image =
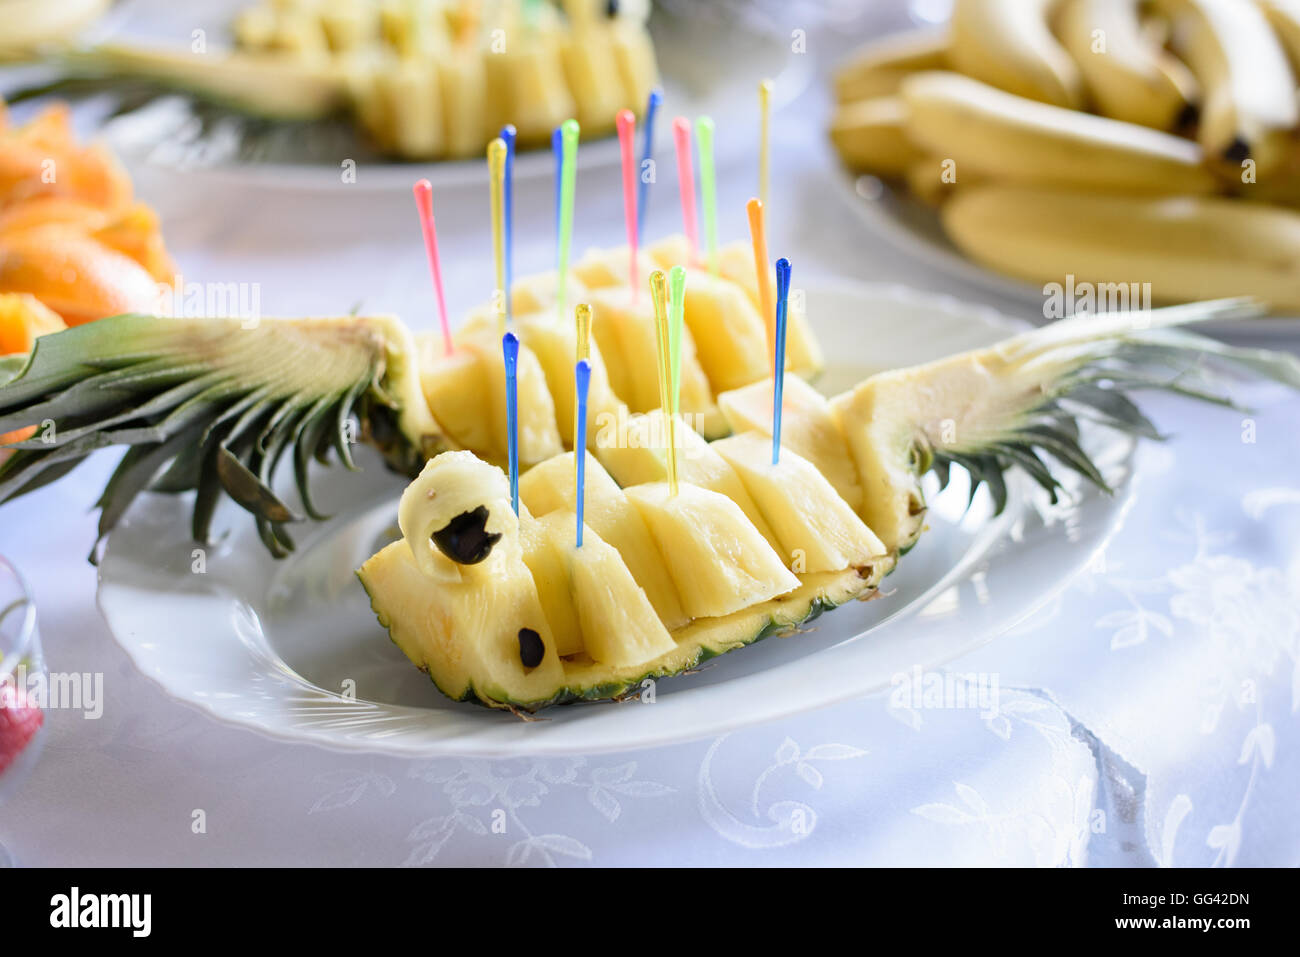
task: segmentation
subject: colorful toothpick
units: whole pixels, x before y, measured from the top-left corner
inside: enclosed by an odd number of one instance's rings
[[[591,305],[581,302],[575,309],[575,318],[576,334],[575,341],[576,349],[575,361],[590,360],[590,342],[592,315]],[[586,442],[585,429],[580,427],[575,406],[574,444],[575,448],[585,447]]]
[[[519,346],[519,338],[512,332],[507,332],[503,337],[503,348],[505,369],[508,464],[512,506],[517,516],[519,512],[519,457],[518,452],[517,377]]]
[[[668,275],[669,291],[669,323],[671,358],[671,400],[673,417],[680,413],[680,389],[681,353],[683,333],[686,271],[684,267],[677,265],[671,268]]]
[[[579,443],[576,436],[585,436],[586,432],[588,394],[590,381],[591,367],[589,360],[584,358],[577,362],[575,368],[576,400],[576,418],[575,447],[574,451],[576,463],[575,493],[576,515],[576,547],[582,547],[583,537],[585,494],[585,442]]]
[[[768,257],[765,227],[765,208],[763,202],[756,198],[751,198],[746,205],[756,272],[756,276],[761,312],[767,334],[769,361],[773,361],[775,354],[775,315],[772,296],[772,280]]]
[[[490,179],[491,226],[495,275],[495,289],[493,299],[501,326],[499,331],[504,335],[508,311],[505,304],[507,297],[505,281],[504,206],[504,172],[507,147],[503,139],[495,138],[489,143],[487,151]]]
[[[772,465],[778,465],[780,458],[782,412],[788,299],[791,271],[791,266],[788,258],[781,258],[775,263],[776,279],[776,303],[775,307],[776,327],[774,370],[774,395],[772,437]]]
[[[637,220],[638,214],[637,207],[633,145],[635,117],[632,111],[624,109],[616,115],[616,125],[620,147],[623,179],[623,199],[626,234],[629,251],[629,284],[635,301],[639,290],[639,283],[637,270],[638,231]]]
[[[677,495],[677,478],[674,418],[672,412],[671,388],[672,374],[672,347],[668,313],[667,290],[667,279],[663,271],[654,269],[649,278],[655,323],[660,393],[660,408],[663,425],[663,434],[667,437],[666,468],[670,494]]]
[[[696,122],[696,137],[700,171],[701,198],[704,218],[704,237],[710,271],[716,275],[719,270],[717,242],[717,219],[714,152],[714,122],[709,116],[700,116]]]
[[[658,110],[663,98],[662,90],[654,88],[649,93],[643,125],[642,149],[638,177],[637,209],[638,213],[638,244],[643,244],[645,223],[647,218],[647,204],[649,180],[649,172],[652,160],[655,124]]]
[[[554,203],[555,215],[556,259],[557,269],[559,264],[560,248],[563,172],[563,126],[557,126],[552,133],[551,145],[554,161],[555,175],[554,180],[555,205]]]
[[[557,297],[558,313],[561,318],[565,316],[567,307],[566,298],[567,276],[570,258],[576,178],[576,158],[580,129],[577,120],[570,119],[561,124],[562,144],[562,158],[559,233],[559,259],[557,283]]]
[[[592,309],[589,303],[579,303],[575,309],[576,339],[576,349],[575,362],[590,358],[590,340],[592,317]]]
[[[454,351],[443,287],[437,241],[435,220],[432,209],[431,185],[428,179],[421,179],[414,184],[413,190],[436,299],[444,342],[444,354],[450,356]]]
[[[758,88],[760,111],[759,174],[759,198],[766,209],[769,202],[770,166],[770,123],[771,101],[774,85],[771,79],[763,79]]]
[[[513,213],[513,168],[517,135],[517,129],[511,124],[507,124],[501,129],[500,138],[506,143],[506,152],[504,168],[504,237],[505,309],[507,324],[513,320],[513,237],[512,233]]]
[[[677,117],[673,123],[673,127],[680,195],[684,228],[688,240],[690,260],[693,264],[698,261],[699,245],[693,165],[691,151],[691,130],[689,122],[685,117]]]

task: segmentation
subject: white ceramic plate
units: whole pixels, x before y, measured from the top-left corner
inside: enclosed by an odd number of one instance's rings
[[[187,537],[189,497],[142,496],[110,537],[100,569],[99,603],[113,634],[138,668],[173,696],[222,720],[283,739],[407,755],[479,755],[589,753],[655,746],[708,736],[887,688],[895,673],[938,665],[996,637],[1048,600],[1082,568],[1115,528],[1128,500],[1080,490],[1076,502],[1050,507],[1013,474],[1008,509],[995,518],[983,493],[968,512],[963,479],[931,499],[930,530],[886,582],[886,596],[872,602],[854,602],[822,617],[808,634],[763,642],[711,661],[696,674],[659,681],[655,703],[592,703],[551,708],[538,722],[447,700],[403,657],[376,622],[352,570],[394,534],[396,503],[403,484],[369,456],[360,475],[333,468],[321,473],[318,499],[338,513],[332,521],[303,532],[295,555],[277,563],[263,549],[246,514],[229,505],[216,524],[229,529],[222,544],[206,553],[204,573],[196,575],[194,546]],[[1018,326],[989,312],[895,286],[817,283],[806,287],[808,316],[839,364],[827,372],[827,388],[838,389],[877,368],[907,364],[996,341]],[[1086,436],[1115,488],[1126,488],[1133,444],[1101,432]]]
[[[872,176],[862,176],[841,168],[838,175],[838,191],[873,232],[937,270],[1013,300],[1022,301],[1040,312],[1044,302],[1042,287],[993,271],[967,258],[945,235],[936,211],[906,194],[903,190]],[[1266,318],[1197,324],[1196,330],[1205,334],[1242,338],[1300,338],[1300,317],[1280,315]]]

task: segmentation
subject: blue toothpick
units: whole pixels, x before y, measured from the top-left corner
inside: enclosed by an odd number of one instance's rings
[[[504,169],[504,232],[505,312],[508,324],[513,320],[512,298],[513,275],[512,236],[512,181],[517,129],[511,124],[507,124],[501,128],[500,137],[506,144],[506,155]]]
[[[581,547],[583,543],[583,535],[585,492],[585,442],[587,419],[587,407],[591,368],[589,360],[583,359],[576,363],[575,369],[577,412],[577,426],[575,434],[574,451],[576,462],[575,494],[576,502],[576,546]]]
[[[782,258],[775,263],[777,284],[775,345],[774,356],[774,392],[772,465],[779,464],[781,440],[781,430],[787,313],[791,266],[788,259]]]
[[[562,212],[563,151],[563,126],[557,126],[553,131],[551,142],[551,146],[555,164],[555,220],[556,254],[557,268],[559,263],[560,253],[560,236]]]
[[[663,98],[662,90],[654,87],[649,95],[643,123],[643,142],[640,166],[638,170],[637,226],[638,230],[638,245],[643,246],[645,225],[647,214],[647,204],[648,184],[645,177],[647,162],[652,158],[654,130],[656,115]]]
[[[503,338],[503,346],[505,369],[508,454],[508,463],[512,506],[517,516],[519,512],[519,473],[517,395],[517,375],[519,348],[519,338],[512,332],[507,332]]]

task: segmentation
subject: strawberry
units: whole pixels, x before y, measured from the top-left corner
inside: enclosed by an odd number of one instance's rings
[[[0,776],[15,761],[43,724],[44,714],[38,705],[29,700],[25,690],[8,683],[0,685]]]

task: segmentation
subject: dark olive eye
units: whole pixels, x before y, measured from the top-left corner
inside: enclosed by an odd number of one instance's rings
[[[607,0],[606,5],[606,16],[611,19],[617,17],[620,11],[620,5],[619,0]]]
[[[545,647],[538,632],[529,628],[521,628],[518,633],[521,662],[525,668],[531,669],[541,664],[545,654]]]
[[[1224,158],[1232,162],[1241,162],[1250,157],[1250,145],[1241,137],[1237,135],[1223,151]]]
[[[433,532],[431,538],[436,547],[447,557],[458,564],[471,565],[479,563],[486,559],[501,535],[497,533],[489,533],[485,528],[490,514],[486,506],[479,506],[475,509],[457,515],[443,529]]]

